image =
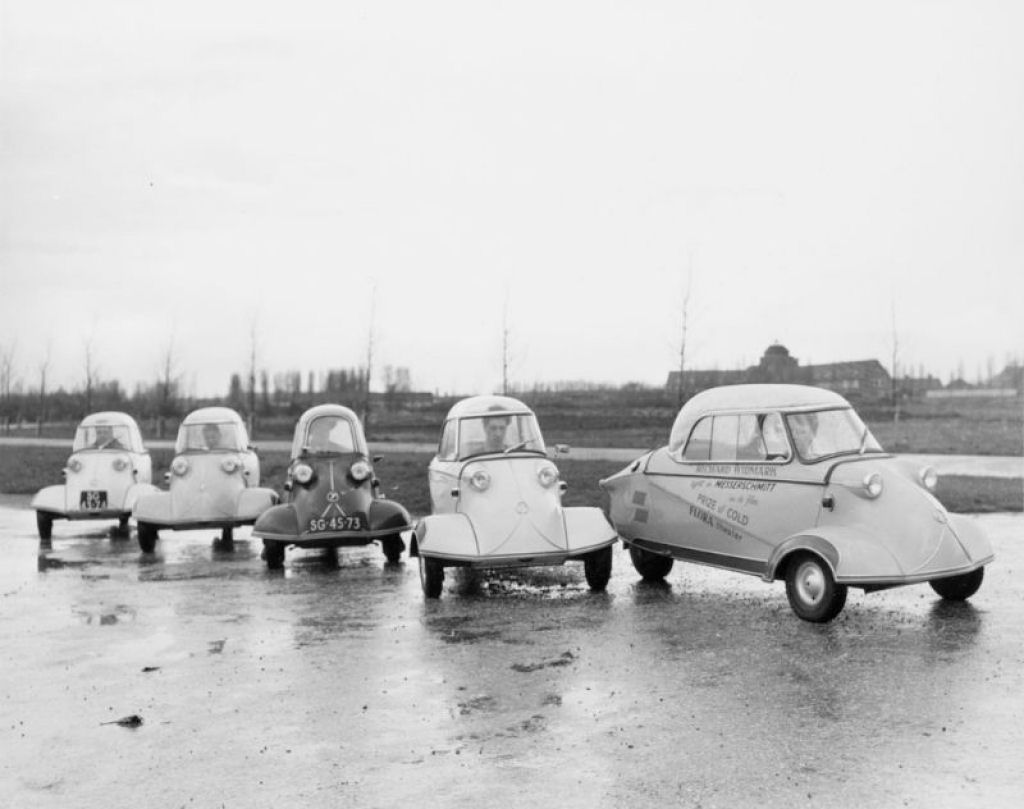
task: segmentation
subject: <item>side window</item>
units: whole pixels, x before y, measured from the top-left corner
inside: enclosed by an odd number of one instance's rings
[[[437,457],[441,460],[451,461],[456,459],[456,437],[457,421],[453,420],[446,423],[443,429],[442,433]]]
[[[713,422],[710,460],[715,461],[732,461],[737,459],[738,436],[740,421],[740,417],[733,415],[714,416]]]
[[[712,423],[711,417],[705,417],[696,424],[693,429],[682,455],[682,460],[695,461],[708,461],[710,454]]]
[[[766,456],[766,460],[773,461],[788,461],[790,457],[790,451],[781,415],[777,413],[772,413],[762,417],[762,430]]]

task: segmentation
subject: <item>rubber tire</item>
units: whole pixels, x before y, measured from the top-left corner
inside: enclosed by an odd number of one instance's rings
[[[443,588],[444,576],[444,569],[442,564],[435,559],[420,555],[419,560],[419,568],[421,584],[425,597],[429,599],[436,599],[440,597]]]
[[[381,546],[386,559],[389,564],[397,564],[401,559],[401,555],[405,548],[404,542],[399,535],[386,537],[381,540]]]
[[[117,528],[114,535],[121,538],[128,538],[130,535],[129,521],[130,517],[127,515],[119,517]]]
[[[137,528],[138,540],[140,548],[143,553],[154,553],[156,542],[158,538],[158,530],[156,526],[148,523],[139,522]]]
[[[611,545],[591,553],[584,557],[584,571],[586,580],[591,590],[600,592],[605,590],[611,577],[613,558],[613,549]]]
[[[52,534],[53,516],[50,512],[37,511],[37,527],[39,535],[41,541],[48,542],[52,539]]]
[[[806,552],[793,558],[787,566],[786,577],[786,591],[791,608],[796,615],[803,620],[814,623],[826,623],[834,619],[844,607],[847,596],[847,586],[836,583],[829,566],[818,556]],[[808,588],[821,590],[816,597],[806,592]]]
[[[672,557],[659,555],[634,546],[629,546],[630,557],[634,567],[644,580],[654,582],[663,580],[669,573],[673,567],[674,561]]]
[[[929,583],[932,588],[941,598],[951,601],[965,601],[976,593],[982,584],[984,577],[984,568],[982,567],[965,574],[931,581]]]
[[[273,570],[279,570],[284,567],[285,555],[285,547],[284,543],[268,540],[264,540],[264,548],[263,555],[268,569]]]
[[[233,526],[227,526],[222,528],[220,543],[225,546],[231,546],[233,543]]]

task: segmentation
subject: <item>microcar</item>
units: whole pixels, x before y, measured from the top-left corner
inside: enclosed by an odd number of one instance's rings
[[[126,535],[134,504],[140,496],[157,491],[151,484],[151,459],[134,418],[125,413],[112,411],[91,414],[82,421],[75,432],[71,454],[63,470],[64,484],[45,487],[36,494],[30,505],[36,510],[38,531],[42,542],[51,541],[53,520],[58,519],[76,520],[117,519],[120,534]]]
[[[259,515],[278,501],[274,490],[259,487],[260,469],[258,457],[249,443],[245,426],[241,418],[234,410],[224,407],[206,407],[192,412],[181,422],[175,446],[175,456],[166,477],[170,489],[157,492],[138,498],[133,513],[137,523],[140,549],[148,553],[154,550],[160,528],[178,530],[210,527],[222,529],[221,542],[231,544],[234,527],[253,524]]]
[[[738,385],[711,389],[695,395],[679,411],[666,446],[646,454],[600,484],[609,493],[611,521],[629,549],[636,571],[646,580],[664,579],[676,558],[755,575],[766,581],[785,580],[789,604],[797,616],[811,622],[829,622],[843,609],[849,586],[871,591],[927,581],[943,599],[966,600],[978,590],[993,552],[988,540],[970,519],[949,514],[933,495],[936,473],[884,452],[846,399],[832,391],[801,385]]]
[[[405,545],[400,533],[412,527],[408,512],[398,503],[387,499],[381,494],[372,463],[376,459],[371,458],[360,420],[351,409],[337,404],[322,404],[309,409],[299,419],[295,428],[285,487],[285,502],[264,512],[254,526],[253,535],[264,540],[263,556],[268,567],[274,569],[284,566],[286,547],[332,549],[340,547],[367,545],[378,540],[388,562],[397,564]]]
[[[428,470],[432,514],[419,521],[414,533],[415,552],[419,556],[421,585],[428,599],[441,596],[445,567],[495,568],[561,564],[568,560],[582,560],[588,585],[594,590],[604,590],[611,575],[613,546],[618,539],[599,508],[562,506],[561,497],[566,488],[554,463],[549,459],[534,412],[521,402],[507,396],[475,396],[455,403],[445,419],[436,456],[431,460]]]

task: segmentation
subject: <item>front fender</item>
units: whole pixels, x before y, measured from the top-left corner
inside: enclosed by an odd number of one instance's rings
[[[371,530],[376,531],[393,529],[396,533],[411,528],[411,517],[405,508],[398,503],[390,500],[376,499],[370,503],[367,517]]]
[[[981,530],[973,519],[960,515],[947,515],[948,523],[966,554],[972,562],[986,562],[992,559],[994,553],[989,539]]]
[[[600,509],[595,507],[568,507],[563,509],[563,515],[568,547],[570,554],[585,553],[613,543],[617,541],[617,534],[609,523]]]
[[[282,539],[296,538],[300,533],[297,513],[293,504],[289,504],[275,505],[263,511],[254,524],[252,531],[252,535],[259,538]]]
[[[35,510],[49,512],[63,515],[67,513],[66,502],[66,490],[64,485],[58,484],[45,487],[38,492],[33,498],[31,502],[30,507]]]
[[[464,513],[454,513],[427,516],[420,520],[415,529],[415,540],[419,555],[429,557],[456,558],[461,559],[478,557],[480,553],[476,534],[471,521]]]
[[[172,522],[172,505],[170,492],[157,490],[151,493],[141,496],[137,499],[133,511],[133,516],[137,522],[151,522],[163,524]]]
[[[136,483],[130,487],[126,493],[123,507],[124,511],[133,512],[136,504],[141,498],[155,494],[161,491],[155,486],[148,483]]]
[[[254,520],[278,502],[278,496],[274,489],[255,487],[242,490],[239,495],[236,512],[239,520]]]

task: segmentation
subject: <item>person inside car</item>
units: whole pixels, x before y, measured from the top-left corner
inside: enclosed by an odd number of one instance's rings
[[[331,439],[332,432],[337,424],[337,419],[329,418],[317,418],[312,423],[309,429],[306,448],[313,453],[334,453],[351,452],[353,447],[347,447]]]
[[[207,451],[221,448],[222,439],[220,427],[216,424],[212,423],[203,424],[202,432],[204,447]]]
[[[126,449],[122,442],[114,435],[112,426],[100,424],[96,428],[96,437],[90,448],[101,449]]]
[[[503,452],[506,448],[506,436],[509,424],[509,416],[493,416],[483,418],[485,434],[484,452]]]

